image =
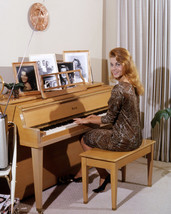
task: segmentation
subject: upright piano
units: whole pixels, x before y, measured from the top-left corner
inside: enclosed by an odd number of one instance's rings
[[[53,144],[59,144],[58,151],[54,151],[53,147],[53,153],[60,154],[60,146],[65,142],[90,130],[92,127],[88,125],[77,125],[73,122],[73,118],[78,117],[84,117],[91,114],[103,114],[107,109],[107,103],[111,93],[111,87],[103,84],[90,84],[86,90],[52,97],[46,99],[42,99],[41,95],[28,96],[24,96],[17,99],[11,99],[7,108],[6,113],[8,117],[8,121],[12,121],[17,125],[19,146],[23,146],[31,149],[31,154],[33,173],[31,175],[29,164],[25,163],[29,160],[22,158],[23,165],[18,164],[17,171],[17,179],[16,190],[23,188],[21,183],[33,176],[35,198],[37,211],[41,213],[42,207],[42,190],[52,184],[43,185],[50,180],[47,175],[45,179],[43,176],[43,170],[48,171],[48,169],[43,166],[47,164],[43,158],[43,150],[47,147]],[[71,164],[73,156],[80,156],[75,152],[77,145],[72,149],[68,162]],[[6,106],[7,100],[6,98],[0,100],[1,111],[3,112]],[[59,164],[53,163],[53,169],[58,170]],[[18,150],[18,157],[20,157],[22,152],[22,148],[21,151]],[[26,157],[28,154],[28,149],[25,153]],[[53,176],[54,184],[56,181]],[[49,178],[52,173],[49,173]],[[51,158],[50,154],[49,158]]]

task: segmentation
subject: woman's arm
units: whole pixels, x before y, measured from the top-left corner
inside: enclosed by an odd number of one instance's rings
[[[74,119],[75,123],[80,124],[87,124],[91,123],[96,124],[101,124],[101,116],[91,115],[85,118],[76,118]]]

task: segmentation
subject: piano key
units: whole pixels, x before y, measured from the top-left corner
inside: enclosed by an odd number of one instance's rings
[[[62,123],[63,125],[58,124],[58,125],[55,126],[55,124],[53,129],[53,126],[47,128],[51,128],[47,130],[44,129],[43,131],[47,134],[45,135],[48,135],[62,131],[66,130],[67,129],[73,128],[78,126],[79,125],[74,122],[70,120],[70,121]],[[103,116],[107,113],[105,112],[103,112],[95,115],[99,116]]]
[[[73,123],[71,123],[61,126],[57,127],[53,129],[50,129],[44,132],[46,132],[46,135],[48,135],[58,132],[68,129],[78,126],[74,121]]]

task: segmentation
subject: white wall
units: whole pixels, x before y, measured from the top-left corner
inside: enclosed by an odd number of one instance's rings
[[[50,53],[61,54],[65,50],[89,50],[94,79],[96,81],[101,81],[102,38],[103,0],[41,0],[1,0],[0,4],[0,73],[6,82],[10,82],[13,79],[12,62],[18,62],[19,58],[23,57],[26,50],[27,49],[32,32],[28,22],[28,11],[32,4],[38,2],[44,4],[49,13],[49,23],[48,28],[44,31],[34,32],[26,57],[32,54]]]
[[[106,57],[107,59],[109,55],[109,51],[114,48],[117,47],[117,12],[117,1],[115,0],[105,0],[105,7],[106,15],[105,13],[106,19],[106,30],[104,31],[106,35],[105,43],[106,47]]]
[[[110,72],[109,57],[109,51],[117,46],[117,12],[116,14],[117,8],[117,1],[115,0],[104,0],[103,3],[103,48],[102,46],[103,51],[102,55],[103,59],[102,69],[103,69],[102,73],[103,75],[103,79],[106,83],[111,84],[109,80],[110,76]]]

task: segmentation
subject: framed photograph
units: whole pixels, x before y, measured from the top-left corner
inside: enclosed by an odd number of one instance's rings
[[[35,62],[23,62],[23,63],[20,69],[21,62],[15,62],[17,63],[12,63],[14,73],[17,84],[19,82],[24,84],[24,88],[20,89],[20,93],[24,94],[25,95],[36,94],[40,94],[40,90],[39,81],[38,72],[37,63]]]
[[[43,75],[47,74],[56,73],[58,72],[58,68],[57,66],[55,54],[39,54],[37,55],[30,55],[29,57],[29,61],[36,61],[37,63],[39,74],[39,75]]]
[[[58,85],[59,87],[59,78],[57,78],[56,72],[55,74],[50,74],[42,75],[41,77],[43,81],[42,80],[43,84],[43,89],[52,89],[57,87]]]
[[[63,60],[66,62],[73,62],[73,70],[80,70],[83,77],[86,83],[87,82],[91,82],[92,80],[91,73],[90,60],[89,51],[85,50],[81,51],[81,50],[79,51],[63,51]],[[80,73],[76,72],[78,73],[75,73],[74,81],[77,82],[81,82],[81,79],[79,75],[76,75]]]
[[[68,83],[67,74],[63,72],[65,72],[74,70],[74,66],[73,62],[59,62],[57,63],[58,69],[58,71],[61,73],[60,78],[61,85],[67,85]],[[68,72],[69,81],[70,79],[70,84],[75,83],[75,81],[74,76],[75,78],[74,72],[70,72],[69,74]]]

